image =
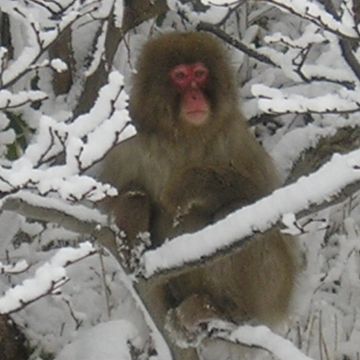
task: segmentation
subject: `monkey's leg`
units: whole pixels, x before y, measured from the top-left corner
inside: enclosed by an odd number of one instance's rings
[[[154,321],[157,327],[164,337],[170,349],[173,356],[173,360],[199,360],[196,349],[192,347],[182,348],[175,344],[176,340],[169,332],[165,330],[167,313],[168,313],[170,306],[168,290],[166,286],[160,285],[157,286],[148,282],[140,282],[137,287],[138,292],[144,303],[150,315]]]
[[[193,294],[187,298],[177,307],[168,311],[165,325],[165,329],[180,347],[190,347],[197,348],[208,335],[207,328],[207,324],[212,320],[218,319],[222,317],[220,312],[212,303],[210,297],[204,294]]]
[[[177,346],[174,346],[172,350],[173,356],[173,360],[198,360],[201,358],[199,358],[197,350],[194,348],[181,348]]]

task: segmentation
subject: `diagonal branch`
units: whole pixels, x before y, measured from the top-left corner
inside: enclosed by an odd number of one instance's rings
[[[272,194],[251,205],[245,207],[235,212],[224,219],[196,233],[182,235],[154,250],[149,250],[143,254],[140,275],[146,278],[150,278],[154,276],[156,281],[186,273],[197,267],[202,266],[241,249],[253,236],[267,231],[281,224],[283,216],[290,213],[295,214],[299,219],[343,201],[360,189],[360,150],[356,150],[344,155],[336,155],[316,172],[306,177],[302,177],[295,183],[277,190]],[[109,227],[105,218],[93,209],[88,209],[83,206],[77,209],[70,205],[64,206],[62,201],[55,202],[29,193],[22,192],[5,198],[3,204],[3,209],[15,211],[29,218],[57,223],[73,231],[92,235],[115,256],[120,263],[124,265],[117,247],[117,231]],[[193,248],[196,243],[201,244],[196,251],[189,253],[186,249]]]
[[[261,53],[232,37],[222,30],[216,25],[204,22],[200,22],[197,26],[197,31],[206,31],[211,33],[215,35],[227,43],[243,52],[249,56],[254,58],[257,60],[276,67],[280,67],[275,63],[274,63],[272,59],[265,55]]]
[[[345,60],[356,76],[359,81],[360,79],[360,64],[353,52],[352,48],[354,41],[340,38],[339,41],[340,47]],[[336,19],[340,18],[339,17],[336,10],[335,6],[331,0],[320,0],[324,5],[325,9]],[[356,8],[354,8],[354,19],[356,24],[356,18],[357,14],[355,12]],[[359,39],[357,39],[357,46],[359,43]],[[354,0],[354,5],[356,2]],[[358,6],[360,5],[355,5]]]
[[[154,250],[147,251],[143,256],[143,275],[148,278],[156,274],[162,273],[166,276],[171,268],[171,277],[174,271],[180,273],[187,272],[192,268],[205,265],[209,260],[214,261],[242,248],[254,235],[265,232],[272,228],[280,225],[284,216],[290,213],[299,218],[312,214],[342,201],[360,189],[360,150],[356,150],[345,155],[336,154],[333,158],[316,172],[306,177],[302,177],[295,183],[277,190],[272,194],[251,205],[242,208],[215,224],[209,226],[195,233],[182,235]],[[196,244],[201,244],[196,252],[189,253],[188,249],[196,247]]]

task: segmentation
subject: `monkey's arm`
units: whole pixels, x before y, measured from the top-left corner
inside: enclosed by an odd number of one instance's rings
[[[99,177],[104,182],[108,182],[118,189],[119,195],[105,199],[100,205],[113,217],[117,225],[122,232],[123,238],[131,249],[133,247],[140,234],[149,231],[149,226],[151,207],[151,203],[149,193],[145,190],[142,179],[139,178],[139,174],[141,149],[138,137],[134,136],[116,146],[107,156],[104,161]]]
[[[116,251],[120,251],[128,266],[131,268],[134,260],[134,255],[137,256],[139,249],[142,251],[145,245],[147,248],[149,239],[148,234],[150,230],[150,213],[151,209],[150,198],[142,188],[131,185],[124,189],[118,196],[105,199],[102,205],[113,219],[120,231],[120,236],[121,242],[118,243]]]
[[[235,208],[250,202],[258,197],[259,190],[250,178],[243,176],[232,166],[210,166],[202,167],[190,168],[174,176],[164,194],[163,199],[165,207],[169,209],[179,217],[194,216],[194,215],[207,217],[214,216],[218,217],[218,213],[229,212]]]
[[[121,231],[123,231],[126,238],[131,243],[135,241],[139,234],[149,231],[150,211],[150,199],[147,193],[139,187],[135,186],[130,186],[116,197],[109,200],[109,206],[116,223]]]

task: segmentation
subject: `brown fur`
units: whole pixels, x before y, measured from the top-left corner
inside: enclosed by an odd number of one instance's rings
[[[135,197],[133,205],[126,194],[128,190],[141,188],[146,196],[146,205],[141,209],[150,212],[141,216],[148,225],[154,247],[181,233],[196,231],[224,216],[235,209],[250,203],[272,191],[278,184],[277,176],[270,159],[248,130],[238,106],[233,74],[222,46],[209,35],[202,33],[174,33],[161,36],[145,45],[138,64],[138,71],[131,96],[130,111],[138,132],[136,136],[120,144],[107,157],[101,179],[111,183],[122,192],[117,200],[112,201],[113,212],[122,214],[118,219],[118,226],[126,228],[130,222],[128,241],[132,243],[136,231],[143,231],[143,222],[127,221],[139,207],[139,197]],[[244,250],[172,280],[155,289],[149,289],[145,302],[160,328],[164,329],[167,313],[171,323],[185,332],[213,314],[238,323],[251,320],[272,325],[286,316],[297,270],[294,254],[295,243],[274,230],[258,236]],[[205,125],[195,128],[183,125],[179,118],[179,95],[169,82],[169,72],[175,65],[202,62],[209,70],[209,83],[204,91],[210,103],[211,113],[209,120]],[[193,350],[179,350],[175,345],[173,350],[177,360],[197,358]],[[215,310],[203,312],[204,308]],[[187,319],[192,319],[193,323],[188,323]]]

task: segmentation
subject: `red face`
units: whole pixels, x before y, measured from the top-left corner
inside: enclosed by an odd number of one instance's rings
[[[210,111],[209,101],[203,91],[207,84],[209,79],[209,72],[206,66],[201,63],[196,63],[194,64],[181,64],[173,68],[170,72],[170,77],[173,84],[181,95],[180,116],[183,120],[192,125],[200,126],[207,122]]]

